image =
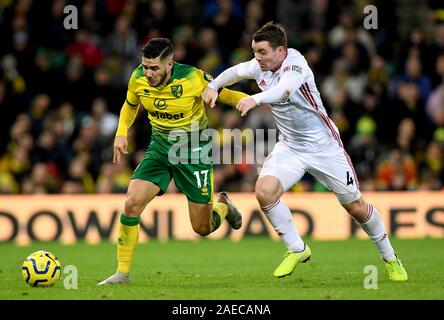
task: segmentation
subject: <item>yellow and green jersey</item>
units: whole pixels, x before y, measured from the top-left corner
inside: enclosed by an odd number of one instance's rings
[[[148,117],[151,123],[154,133],[167,134],[172,130],[177,129],[181,129],[189,132],[196,129],[196,125],[190,126],[193,122],[197,123],[199,131],[207,128],[208,119],[207,118],[203,101],[200,96],[203,90],[212,79],[210,75],[201,70],[191,66],[174,62],[170,78],[167,83],[160,86],[154,87],[150,86],[144,74],[142,65],[140,65],[134,70],[130,79],[125,103],[121,113],[121,118],[119,122],[119,127],[116,135],[121,135],[126,136],[128,129],[134,121],[138,105],[142,105],[148,112]],[[235,107],[237,103],[241,98],[248,97],[244,93],[223,89],[219,95],[218,101]]]
[[[196,121],[199,125],[199,129],[205,129],[207,126],[207,118],[200,95],[203,90],[211,79],[201,70],[191,66],[181,64],[174,62],[170,78],[166,84],[158,87],[151,87],[144,75],[142,64],[138,66],[133,73],[130,80],[127,95],[127,102],[133,106],[137,106],[140,102],[147,111],[153,130],[161,133],[167,133],[174,129],[182,129],[188,132],[191,130],[191,122]]]

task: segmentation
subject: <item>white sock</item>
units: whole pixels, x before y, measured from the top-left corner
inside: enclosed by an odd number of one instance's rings
[[[385,231],[383,222],[379,213],[377,209],[370,204],[368,204],[368,214],[364,221],[360,224],[362,228],[368,235],[377,248],[380,255],[386,262],[395,258],[396,258],[393,248]]]
[[[293,222],[293,218],[289,209],[287,205],[283,201],[279,200],[277,202],[271,205],[262,208],[265,215],[274,228],[277,233],[284,242],[290,252],[300,252],[304,250],[305,246],[303,241],[297,231],[295,227]]]

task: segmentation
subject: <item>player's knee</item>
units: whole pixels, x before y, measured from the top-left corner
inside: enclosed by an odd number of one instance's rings
[[[267,183],[266,181],[259,182],[259,180],[255,188],[255,195],[257,199],[261,205],[267,205],[275,202],[279,199],[280,195],[279,192],[278,187],[271,183]]]
[[[197,224],[199,225],[194,225],[192,226],[194,231],[198,234],[202,236],[206,236],[210,234],[211,233],[211,229],[210,225],[202,224]]]
[[[136,217],[140,216],[141,212],[143,209],[143,201],[141,201],[135,198],[130,196],[127,199],[125,202],[125,215],[128,216],[132,217]]]

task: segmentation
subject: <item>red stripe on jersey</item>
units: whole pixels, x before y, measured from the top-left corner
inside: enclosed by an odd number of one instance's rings
[[[329,118],[321,112],[320,112],[315,100],[310,91],[307,83],[304,83],[299,89],[305,98],[314,109],[316,112],[321,118],[330,130],[334,139],[338,142],[339,146],[343,148],[343,145],[339,135],[336,131],[332,126]],[[355,179],[357,188],[359,189],[359,181],[356,174],[354,167],[350,158],[344,148],[344,154],[349,165],[352,170],[353,175]]]
[[[318,107],[316,103],[316,102],[313,97],[310,93],[310,91],[307,83],[304,83],[302,86],[302,87],[304,90],[306,99],[308,99],[309,103],[314,107],[316,111],[318,111]]]
[[[337,132],[333,129],[329,120],[325,115],[320,112],[316,103],[313,96],[312,96],[307,83],[304,83],[299,89],[305,98],[314,109],[316,112],[321,118],[330,130],[334,139],[336,140],[341,147],[343,147],[342,143]]]
[[[318,107],[314,98],[309,88],[308,83],[304,83],[306,91],[313,102],[319,114],[327,125],[331,131],[333,135],[338,142],[341,147],[343,147],[343,145],[339,135],[336,131],[331,124],[330,120],[327,116],[320,112],[319,111]]]

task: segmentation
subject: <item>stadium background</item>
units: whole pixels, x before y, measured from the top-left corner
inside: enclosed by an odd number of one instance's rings
[[[380,210],[390,234],[402,238],[438,238],[417,240],[392,239],[417,277],[405,290],[395,291],[403,297],[443,298],[435,284],[443,278],[439,272],[444,228],[442,193],[444,186],[444,6],[440,1],[386,0],[374,1],[208,0],[98,0],[72,1],[0,0],[0,243],[3,260],[0,273],[7,287],[0,298],[24,298],[21,279],[17,280],[14,271],[28,253],[41,247],[40,241],[56,240],[67,244],[82,240],[93,243],[102,242],[103,246],[63,246],[49,241],[43,247],[61,253],[62,262],[82,266],[84,283],[93,286],[115,262],[116,216],[122,212],[126,189],[133,170],[143,156],[151,134],[146,112],[141,109],[129,137],[129,154],[117,165],[112,164],[113,140],[130,73],[138,63],[139,49],[149,38],[163,36],[173,39],[176,61],[197,66],[215,76],[231,65],[251,58],[251,36],[263,23],[272,20],[282,23],[287,29],[290,46],[302,51],[313,70],[325,107],[341,133],[342,140],[353,161],[365,196]],[[321,271],[324,275],[302,269],[300,276],[321,289],[314,293],[299,279],[288,280],[295,286],[305,288],[301,294],[270,283],[266,290],[249,292],[252,282],[269,273],[271,266],[263,261],[264,255],[276,265],[283,247],[280,241],[270,242],[267,237],[278,238],[260,211],[252,192],[259,166],[242,163],[215,165],[215,191],[229,190],[239,208],[245,212],[246,222],[240,231],[231,232],[225,223],[211,238],[243,239],[233,252],[231,241],[221,240],[214,244],[202,243],[198,250],[172,241],[168,243],[174,255],[168,256],[168,248],[154,242],[139,250],[135,262],[139,284],[148,278],[160,288],[147,295],[144,287],[132,287],[141,295],[113,296],[128,298],[227,298],[205,283],[218,280],[211,262],[203,271],[198,263],[216,251],[236,257],[239,267],[251,272],[239,283],[249,289],[247,294],[234,294],[233,298],[348,298],[350,293],[359,298],[393,298],[391,291],[372,295],[345,282],[337,285],[337,292],[325,294],[325,283],[344,272],[360,286],[362,279],[354,270],[375,261],[376,255],[370,242],[315,242],[309,245],[319,250],[319,260],[331,269]],[[354,235],[366,238],[326,189],[307,175],[284,198],[291,208],[301,234],[309,239],[347,239]],[[185,198],[171,183],[167,195],[155,199],[143,213],[141,240],[198,239],[188,221]],[[219,129],[275,129],[274,120],[266,106],[259,107],[243,118],[230,107],[220,105],[207,111],[210,127]],[[78,8],[79,30],[65,30],[63,7],[70,3]],[[374,4],[378,11],[378,29],[363,29],[364,6]],[[65,289],[62,298],[112,298],[112,294],[84,293],[69,296]],[[177,273],[177,264],[189,266],[190,272],[181,270],[176,278],[165,280],[159,271]],[[246,80],[233,88],[254,94],[259,88]],[[171,286],[190,280],[202,285],[177,287],[177,295],[171,294]],[[55,293],[31,294],[28,298],[59,298],[60,290]],[[254,251],[257,256],[255,264],[259,271],[252,269],[246,257]],[[347,269],[349,261],[355,261],[354,269]],[[243,237],[267,235],[265,242],[256,237]],[[150,261],[151,268],[145,269],[144,261]],[[166,259],[176,259],[171,267]],[[432,266],[426,273],[423,265]],[[32,246],[20,248],[16,244]]]
[[[304,54],[315,73],[317,84],[330,116],[340,130],[342,139],[355,165],[363,191],[400,190],[442,190],[444,178],[443,155],[444,129],[444,24],[439,18],[439,1],[298,1],[197,1],[187,0],[165,1],[23,1],[2,1],[0,27],[0,138],[0,192],[8,194],[63,193],[124,193],[133,170],[142,157],[150,134],[145,112],[141,111],[129,139],[130,154],[120,165],[111,165],[113,140],[130,73],[137,64],[139,49],[151,37],[161,36],[170,37],[175,45],[175,59],[179,62],[197,66],[215,76],[230,65],[252,57],[250,46],[252,33],[264,22],[274,20],[283,23],[289,34],[289,46],[297,48]],[[270,112],[263,106],[242,120],[237,111],[229,107],[221,106],[208,112],[211,128],[275,128]],[[217,165],[215,176],[215,190],[227,189],[233,192],[252,192],[258,168],[254,165]],[[79,30],[66,30],[63,25],[65,4],[74,4],[78,8]],[[373,3],[378,9],[378,30],[363,29],[364,7]],[[292,191],[324,191],[324,187],[316,183],[308,175]],[[258,88],[246,81],[236,88],[253,94]],[[171,183],[170,192],[177,192],[175,186]]]

